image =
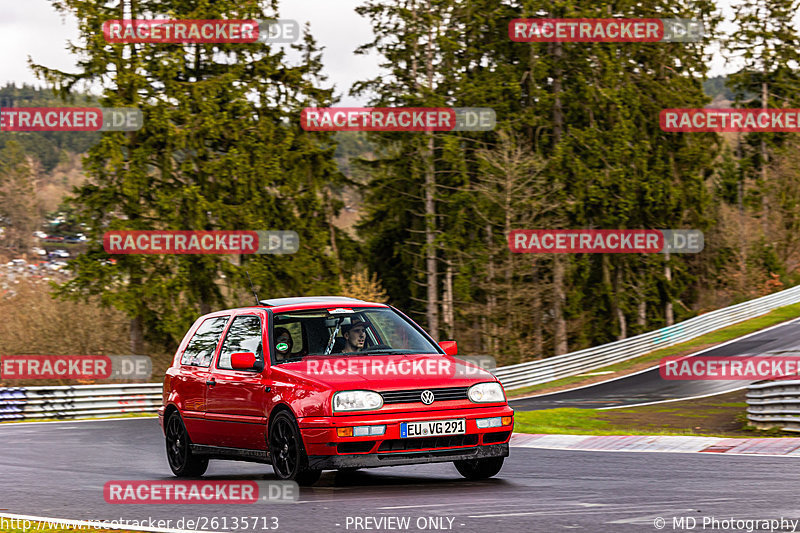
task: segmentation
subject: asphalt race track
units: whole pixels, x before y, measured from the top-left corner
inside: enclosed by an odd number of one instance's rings
[[[180,520],[217,519],[218,525],[237,517],[270,517],[277,517],[278,531],[299,532],[374,531],[548,532],[572,530],[597,532],[718,531],[770,531],[746,525],[748,520],[785,520],[775,531],[793,531],[790,520],[800,520],[800,510],[795,493],[800,474],[797,456],[735,456],[710,453],[648,453],[556,450],[513,447],[500,476],[483,482],[464,481],[450,463],[371,469],[348,473],[327,472],[313,488],[303,488],[298,502],[281,504],[126,505],[105,503],[103,485],[114,480],[174,480],[165,458],[163,437],[156,419],[123,419],[99,421],[0,425],[1,513],[76,520],[171,520],[169,528],[181,528]],[[568,406],[599,407],[635,404],[726,391],[744,386],[744,382],[714,381],[662,381],[657,369],[590,387],[512,402],[514,409],[526,410]],[[787,354],[800,352],[800,319],[703,352],[715,356]],[[274,480],[270,465],[213,460],[204,479]],[[411,519],[409,529],[378,527],[378,520],[392,517]],[[207,522],[203,530],[234,531],[233,527],[211,527]],[[732,526],[731,519],[740,520],[738,529]],[[260,527],[248,531],[276,531]]]
[[[481,483],[462,480],[450,463],[375,469],[337,476],[334,472],[325,473],[316,487],[303,489],[297,503],[264,505],[112,505],[104,502],[103,486],[108,480],[173,480],[166,462],[163,441],[156,419],[129,419],[77,423],[11,424],[0,426],[0,470],[2,474],[2,508],[4,513],[87,520],[128,520],[172,519],[204,517],[278,516],[279,531],[296,532],[358,531],[352,526],[355,517],[411,517],[410,531],[429,531],[427,518],[441,519],[446,530],[465,532],[552,532],[573,530],[597,532],[658,531],[652,523],[660,516],[672,532],[673,517],[695,517],[698,531],[732,531],[728,529],[700,528],[703,519],[800,519],[795,489],[800,475],[796,457],[724,456],[714,454],[595,452],[513,448],[499,477]],[[225,461],[212,462],[206,479],[274,479],[269,466]]]
[[[508,402],[516,410],[525,411],[547,409],[562,407],[593,408],[628,406],[644,403],[721,393],[739,389],[750,383],[749,381],[695,380],[689,381],[663,380],[659,374],[658,367],[636,374],[584,388],[532,397]],[[800,355],[800,320],[795,320],[702,352],[704,356],[722,357],[744,355],[758,356],[781,355]]]

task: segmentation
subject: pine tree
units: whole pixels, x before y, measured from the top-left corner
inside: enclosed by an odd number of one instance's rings
[[[300,250],[294,255],[246,257],[244,262],[263,297],[301,294],[307,291],[329,293],[336,289],[336,263],[326,248],[327,225],[322,186],[338,181],[329,134],[306,134],[299,127],[299,111],[306,105],[329,105],[332,90],[318,88],[320,65],[319,51],[309,35],[296,46],[304,60],[299,66],[288,65],[284,51],[264,44],[107,44],[100,29],[105,19],[168,17],[182,19],[275,19],[277,2],[244,2],[229,0],[198,4],[190,0],[124,0],[111,7],[72,0],[53,2],[59,9],[71,11],[78,19],[83,42],[70,48],[81,57],[77,75],[35,65],[35,70],[63,93],[80,83],[100,83],[104,90],[100,101],[104,107],[139,107],[144,113],[144,128],[130,133],[104,133],[100,143],[91,149],[84,165],[90,180],[76,192],[74,201],[96,244],[76,261],[78,276],[63,287],[62,294],[102,293],[105,302],[131,315],[131,350],[142,354],[144,337],[169,344],[180,338],[196,315],[233,303],[246,284],[245,272],[224,255],[123,255],[111,266],[101,246],[104,231],[157,229],[182,230],[294,230],[300,235]]]
[[[798,107],[800,103],[797,88],[800,84],[800,72],[796,69],[800,58],[800,35],[793,21],[800,8],[800,0],[741,0],[733,4],[737,28],[725,42],[727,51],[735,61],[742,64],[741,69],[729,77],[728,85],[734,89],[738,107],[766,109],[785,107]],[[771,151],[780,146],[786,134],[760,133],[750,133],[745,137],[747,152],[745,156],[753,159],[752,169],[758,172],[760,194],[762,202],[762,226],[765,234],[769,233],[769,207],[770,183],[768,172]]]
[[[37,226],[38,206],[35,187],[33,170],[19,142],[12,140],[7,142],[5,147],[0,152],[0,226],[3,230],[0,240],[1,246],[17,253],[25,253],[32,244],[32,234]]]

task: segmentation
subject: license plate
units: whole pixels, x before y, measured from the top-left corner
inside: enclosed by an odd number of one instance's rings
[[[425,437],[464,434],[466,431],[465,419],[456,419],[454,420],[424,421],[425,422],[404,422],[400,424],[401,434],[401,438]]]

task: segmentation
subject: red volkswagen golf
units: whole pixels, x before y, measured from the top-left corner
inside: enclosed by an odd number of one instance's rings
[[[342,297],[313,297],[261,300],[261,306],[220,311],[200,317],[185,336],[165,377],[159,419],[166,438],[167,459],[176,476],[201,476],[212,459],[244,460],[271,464],[278,478],[313,484],[324,470],[389,466],[452,461],[463,476],[473,480],[497,475],[508,452],[514,417],[499,381],[490,373],[457,358],[455,341],[437,343],[406,315],[391,306]]]

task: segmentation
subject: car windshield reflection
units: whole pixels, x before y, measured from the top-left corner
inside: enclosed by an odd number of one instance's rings
[[[425,354],[442,354],[429,339],[394,310],[387,308],[335,308],[302,312],[277,313],[273,318],[273,349],[276,363],[297,361],[307,356],[351,356]]]

